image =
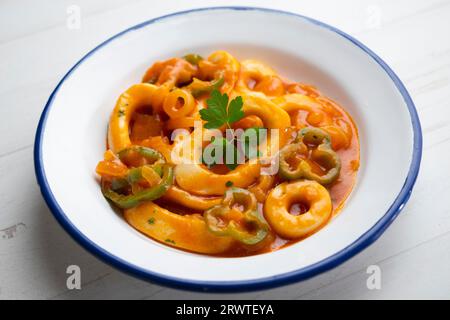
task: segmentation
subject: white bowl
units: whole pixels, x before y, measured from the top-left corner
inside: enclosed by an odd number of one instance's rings
[[[241,291],[271,287],[305,279],[336,266],[351,257],[377,239],[393,220],[408,199],[418,173],[422,148],[422,139],[420,125],[414,105],[404,86],[390,68],[369,49],[348,35],[332,27],[309,18],[290,13],[258,8],[227,7],[198,9],[169,15],[145,22],[120,33],[101,44],[86,55],[66,74],[51,95],[40,120],[35,141],[35,171],[45,200],[58,221],[82,245],[97,256],[126,272],[162,284],[196,290]],[[326,95],[340,102],[353,117],[359,129],[361,148],[361,164],[356,185],[342,212],[319,232],[304,240],[276,252],[241,258],[220,258],[189,253],[160,244],[134,230],[112,209],[101,193],[93,171],[105,148],[105,137],[108,118],[118,96],[132,84],[139,82],[143,73],[154,61],[193,52],[205,55],[217,49],[228,50],[239,59],[253,58],[265,61],[287,78],[315,85]]]

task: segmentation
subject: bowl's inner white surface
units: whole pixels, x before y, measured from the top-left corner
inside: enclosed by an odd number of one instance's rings
[[[373,59],[349,41],[333,32],[296,17],[281,14],[253,11],[216,10],[190,13],[161,20],[125,34],[102,47],[83,62],[62,85],[55,97],[48,116],[44,133],[42,150],[44,167],[51,191],[70,222],[86,237],[109,253],[140,268],[169,276],[193,280],[209,280],[222,281],[245,280],[274,276],[308,266],[324,259],[345,248],[369,230],[386,212],[397,196],[406,178],[412,155],[412,128],[408,110],[400,94],[389,77]],[[326,227],[314,235],[292,246],[273,253],[243,258],[217,258],[187,253],[157,243],[135,231],[110,207],[101,194],[94,170],[104,151],[108,118],[118,96],[131,85],[138,82],[145,71],[154,61],[193,52],[205,55],[219,49],[228,50],[239,59],[254,58],[265,62],[287,78],[315,85],[324,93],[344,106],[354,119],[359,129],[361,148],[361,165],[356,186],[343,211]]]

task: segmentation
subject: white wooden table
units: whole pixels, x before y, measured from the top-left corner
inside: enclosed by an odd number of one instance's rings
[[[68,0],[2,0],[0,4],[0,282],[0,299],[26,299],[134,298],[138,299],[183,298],[313,299],[318,298],[368,299],[391,298],[450,298],[450,70],[450,0],[420,0],[268,1],[206,1]],[[356,37],[380,55],[397,73],[409,90],[416,104],[422,124],[424,137],[424,152],[421,170],[411,199],[398,218],[378,241],[358,255],[335,269],[304,282],[271,290],[240,294],[213,295],[174,290],[147,283],[128,276],[101,262],[75,243],[56,222],[44,203],[35,180],[32,157],[34,136],[39,116],[49,95],[59,80],[74,63],[97,44],[127,27],[148,19],[175,11],[213,5],[250,5],[283,9],[307,15],[333,25]],[[82,290],[68,290],[66,286],[66,267],[73,264],[80,265],[82,272]],[[369,290],[366,285],[367,269],[371,264],[381,267],[381,290]],[[81,9],[80,29],[69,28],[67,10],[72,4]]]

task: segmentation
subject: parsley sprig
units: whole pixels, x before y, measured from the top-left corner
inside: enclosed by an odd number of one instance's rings
[[[229,98],[226,93],[222,94],[217,90],[213,90],[209,99],[206,100],[208,108],[200,110],[200,115],[203,120],[207,121],[204,126],[205,128],[210,129],[215,129],[219,128],[224,125],[231,129],[231,124],[238,121],[244,117],[245,115],[242,109],[243,103],[242,97],[238,96],[233,99],[229,102]]]
[[[222,159],[216,159],[211,161],[207,160],[208,157],[203,156],[202,160],[207,166],[211,167],[219,163],[223,163],[227,166],[229,170],[234,170],[240,162],[242,158],[247,159],[257,158],[260,154],[258,149],[259,145],[265,138],[265,131],[261,128],[252,127],[245,130],[243,134],[239,137],[234,136],[230,139],[224,137],[215,139],[204,149],[203,153],[211,154],[215,156],[215,152],[216,148],[223,148]],[[217,90],[213,90],[209,99],[207,99],[207,108],[200,110],[200,116],[205,122],[204,127],[208,129],[216,129],[221,128],[224,124],[230,130],[232,124],[242,119],[245,115],[242,109],[243,105],[243,101],[241,96],[237,96],[229,102],[229,98],[226,93],[222,94]],[[256,145],[250,145],[250,135],[256,134],[257,141]],[[227,152],[234,156],[232,160],[226,157]]]

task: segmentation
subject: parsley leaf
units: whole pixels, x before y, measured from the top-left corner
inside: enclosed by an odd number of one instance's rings
[[[233,170],[244,160],[249,160],[263,156],[259,149],[262,144],[267,138],[267,133],[266,128],[252,127],[247,129],[240,136],[234,136],[229,140],[223,137],[213,138],[210,144],[205,147],[202,154],[202,162],[210,168],[218,164],[225,164],[229,170]],[[221,154],[215,154],[218,150]]]
[[[228,123],[233,123],[240,120],[241,119],[245,116],[244,112],[242,111],[243,101],[241,96],[238,96],[230,102],[228,109]]]
[[[222,95],[219,90],[213,90],[211,93],[211,97],[206,101],[208,108],[200,110],[200,115],[203,120],[208,122],[203,126],[208,129],[215,129],[220,127],[225,124],[230,128],[232,123],[236,122],[244,117],[244,113],[242,109],[243,104],[242,97],[239,96],[233,99],[228,106],[229,98],[226,93]]]

